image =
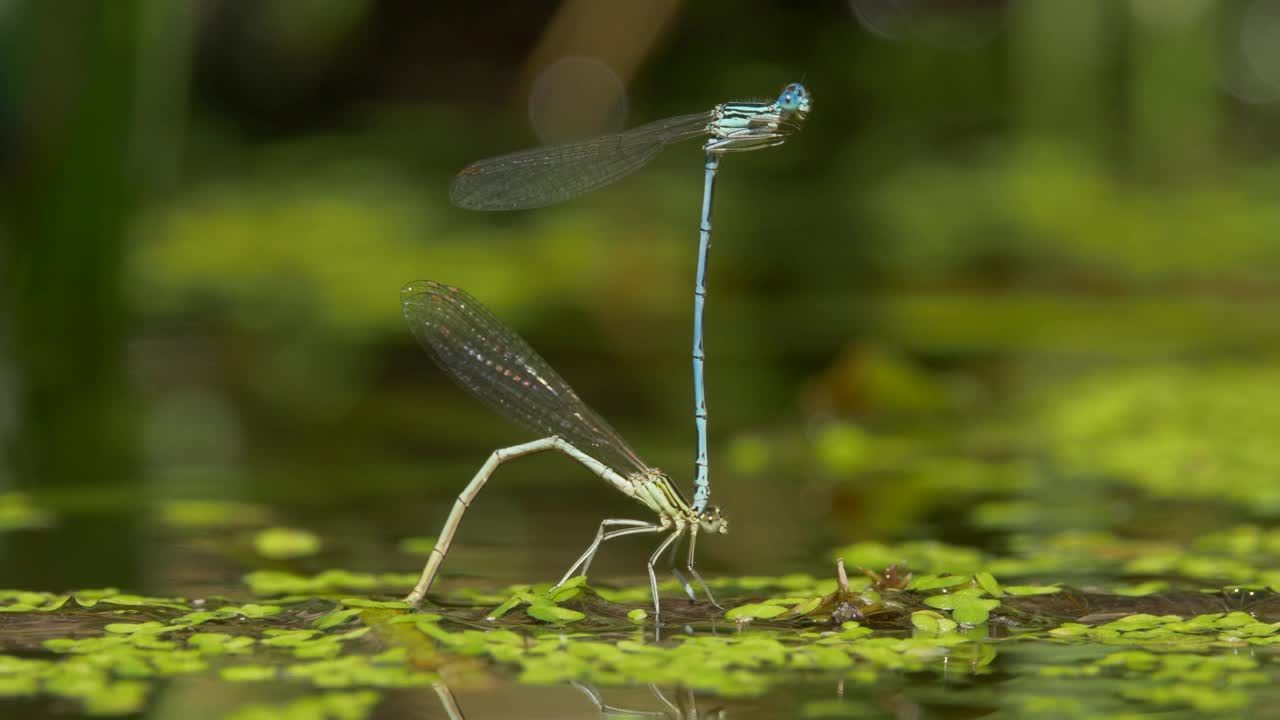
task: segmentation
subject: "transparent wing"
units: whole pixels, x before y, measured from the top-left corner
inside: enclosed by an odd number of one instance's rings
[[[413,334],[432,359],[453,378],[456,383],[498,413],[540,436],[557,435],[623,474],[648,471],[648,467],[608,423],[584,403],[573,390],[528,343],[464,290],[431,281],[414,281],[401,290],[403,312]]]
[[[708,112],[664,119],[615,134],[557,146],[542,147],[478,161],[461,170],[450,185],[450,200],[457,207],[478,210],[514,210],[540,207],[565,201],[607,185],[639,169],[653,159],[667,144],[707,134],[712,115]]]

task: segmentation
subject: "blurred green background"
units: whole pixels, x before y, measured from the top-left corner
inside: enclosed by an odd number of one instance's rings
[[[734,541],[705,544],[706,563],[719,571],[773,573],[826,567],[828,548],[860,540],[941,539],[991,547],[1009,530],[1116,529],[1132,534],[1181,537],[1231,518],[1280,514],[1276,352],[1280,342],[1280,2],[1269,0],[706,2],[495,2],[467,5],[384,0],[179,3],[47,1],[0,3],[0,154],[5,172],[0,262],[0,492],[22,491],[57,513],[59,533],[8,533],[0,543],[8,586],[177,588],[234,583],[237,571],[193,568],[189,557],[151,542],[145,512],[164,500],[208,498],[271,504],[292,523],[322,530],[344,566],[412,571],[419,561],[385,554],[396,537],[434,533],[456,494],[491,449],[529,439],[453,387],[416,347],[400,316],[397,289],[410,279],[433,279],[464,287],[517,329],[652,462],[685,483],[692,474],[691,308],[702,156],[694,144],[674,146],[638,175],[564,206],[511,214],[473,214],[448,205],[447,184],[458,168],[482,157],[697,111],[730,99],[772,98],[787,81],[804,80],[815,106],[802,132],[780,148],[727,158],[718,187],[707,335],[713,490],[733,521]],[[597,519],[643,512],[563,459],[541,458],[504,468],[469,516],[446,574],[548,580],[592,534]],[[602,569],[639,574],[639,552],[603,562]]]

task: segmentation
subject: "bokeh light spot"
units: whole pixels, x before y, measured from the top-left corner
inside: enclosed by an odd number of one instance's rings
[[[628,105],[625,87],[618,75],[609,65],[595,58],[573,56],[563,58],[553,63],[540,72],[530,89],[528,105],[530,122],[539,139],[546,144],[557,143],[592,135],[616,131],[622,128]]]

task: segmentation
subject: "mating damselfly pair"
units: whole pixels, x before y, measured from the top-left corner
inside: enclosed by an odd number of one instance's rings
[[[560,146],[539,148],[480,161],[463,169],[454,180],[449,196],[456,206],[480,210],[512,210],[534,208],[565,201],[614,182],[644,166],[666,146],[682,140],[705,137],[704,179],[694,300],[693,365],[697,443],[693,501],[687,501],[665,473],[644,463],[608,423],[579,399],[576,393],[523,339],[464,291],[431,281],[412,282],[402,290],[403,311],[411,330],[435,362],[465,389],[500,414],[541,436],[538,440],[494,451],[457,499],[417,585],[406,599],[419,604],[432,584],[467,508],[499,465],[514,458],[549,450],[560,451],[655,513],[659,520],[604,519],[594,540],[561,580],[561,584],[580,571],[584,576],[602,542],[640,533],[666,534],[647,563],[657,625],[661,621],[655,566],[664,551],[688,537],[686,569],[715,603],[693,563],[698,532],[725,533],[729,525],[710,501],[703,339],[707,260],[711,236],[711,213],[716,175],[723,154],[775,147],[797,131],[811,107],[805,87],[793,82],[772,102],[734,102],[718,105],[710,111],[656,121],[627,131]]]

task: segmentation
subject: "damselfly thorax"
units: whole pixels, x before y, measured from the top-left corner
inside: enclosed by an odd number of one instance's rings
[[[664,526],[687,527],[693,532],[699,531],[722,534],[728,532],[728,521],[722,515],[718,507],[712,506],[701,512],[693,508],[686,500],[673,483],[670,477],[660,470],[653,468],[646,473],[634,473],[627,478],[633,489],[632,496],[654,512],[659,515]]]

